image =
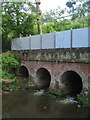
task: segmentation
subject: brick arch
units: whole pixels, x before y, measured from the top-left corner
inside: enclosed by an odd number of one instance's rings
[[[62,69],[63,70],[59,72],[58,79],[60,82],[61,84],[61,79],[62,75],[68,71],[72,71],[76,73],[81,77],[82,81],[82,91],[87,88],[85,87],[87,86],[86,83],[85,78],[86,80],[86,73],[83,72],[82,69],[81,70],[79,66],[74,67],[72,66],[67,67],[69,66],[66,66],[66,67]],[[88,79],[88,78],[87,77],[87,79]]]
[[[32,77],[32,80],[35,81],[35,79],[34,79],[36,75],[37,70],[42,67],[43,67],[49,71],[51,76],[51,78],[50,87],[54,88],[55,86],[55,82],[58,82],[60,85],[60,79],[62,74],[63,74],[67,71],[69,70],[74,71],[79,74],[82,79],[83,85],[84,90],[88,89],[88,76],[90,69],[88,71],[89,66],[88,68],[88,64],[82,63],[73,63],[75,62],[71,63],[67,63],[61,62],[63,63],[50,62],[44,61],[46,62],[42,61],[28,61],[28,60],[26,61],[22,60],[22,64],[23,64],[28,68],[29,72],[29,73]]]
[[[83,72],[82,71],[79,66],[74,66],[73,68],[73,65],[69,66],[68,65],[66,66],[62,69],[63,70],[59,72],[59,77],[58,75],[59,79],[60,79],[63,74],[68,71],[73,71],[77,73],[78,75],[79,73],[79,75],[82,79],[83,82],[84,80],[85,73]]]
[[[60,80],[64,87],[63,88],[64,93],[65,91],[65,94],[74,95],[76,95],[82,92],[83,87],[83,83],[82,79],[78,73],[72,70],[69,70],[65,72],[61,75],[61,79]]]
[[[47,63],[47,66],[43,64],[38,64],[36,67],[35,73],[36,72],[41,68],[45,68],[44,69],[48,70],[49,73],[52,74],[50,68],[51,70],[51,66],[49,67]]]
[[[36,77],[36,87],[39,89],[48,89],[50,85],[51,79],[51,75],[49,71],[47,71],[49,70],[45,68],[47,67],[41,67],[37,69],[35,79]]]
[[[19,66],[19,71],[20,73],[20,68],[22,67],[26,67],[24,68],[26,69],[28,73],[28,78],[30,75],[30,71],[27,65],[22,63],[20,67]]]
[[[77,73],[78,75],[79,73],[79,75],[82,79],[83,81],[83,74],[82,76],[81,71],[73,69],[69,69],[71,68],[67,69],[63,69],[59,74],[59,80],[63,74],[68,71],[73,71]]]

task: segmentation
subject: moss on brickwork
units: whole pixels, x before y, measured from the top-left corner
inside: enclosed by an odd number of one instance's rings
[[[21,57],[22,55],[22,59],[35,60],[41,61],[39,60],[44,61],[51,61],[66,62],[81,62],[88,63],[90,62],[89,53],[89,48],[79,48],[77,49],[54,49],[40,50],[26,51],[28,52],[24,51],[23,50]]]

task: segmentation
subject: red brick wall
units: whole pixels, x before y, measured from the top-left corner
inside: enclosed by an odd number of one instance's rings
[[[65,63],[61,62],[63,63],[51,62],[35,61],[26,61],[22,60],[21,63],[23,64],[20,64],[26,66],[29,71],[30,76],[32,76],[35,81],[35,79],[36,73],[38,69],[43,67],[44,68],[45,68],[49,71],[51,76],[51,80],[50,87],[55,87],[55,82],[56,80],[59,81],[60,84],[60,79],[63,74],[67,71],[71,70],[74,71],[79,74],[82,79],[83,84],[83,88],[88,88],[88,76],[90,76],[90,64],[80,63]]]

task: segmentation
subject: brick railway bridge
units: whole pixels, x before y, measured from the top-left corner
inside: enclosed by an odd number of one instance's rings
[[[89,89],[90,71],[90,59],[88,55],[89,55],[89,48],[78,48],[68,49],[62,48],[60,49],[55,49],[37,50],[25,50],[20,51],[21,61],[21,65],[19,69],[18,68],[19,74],[20,74],[29,78],[29,85],[32,86],[32,85],[37,86],[38,89],[46,89],[50,87],[53,88],[62,90],[66,94],[78,94],[84,91],[90,90]]]
[[[90,59],[89,55],[90,51],[90,42],[89,44],[90,35],[89,30],[90,32],[90,27],[86,27],[88,28],[82,28],[70,30],[55,32],[45,34],[41,34],[32,36],[25,37],[14,39],[12,41],[11,48],[13,51],[17,51],[20,52],[21,60],[21,65],[19,69],[19,73],[24,76],[26,76],[29,78],[29,82],[28,80],[30,86],[33,85],[37,87],[39,89],[46,89],[50,87],[62,90],[64,93],[73,94],[78,94],[83,91],[85,90],[89,90],[89,86],[90,72]]]

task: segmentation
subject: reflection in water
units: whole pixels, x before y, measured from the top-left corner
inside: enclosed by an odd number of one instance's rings
[[[9,94],[4,94],[2,97],[3,100],[2,105],[3,110],[2,113],[3,111],[2,115],[3,113],[3,118],[86,118],[88,115],[88,110],[85,108],[78,108],[77,104],[62,104],[58,102],[54,99],[52,99],[49,97],[42,95],[44,96],[40,96],[34,95],[34,93],[29,90],[27,91],[28,90],[24,91],[26,90],[20,90],[22,91],[13,92]]]

